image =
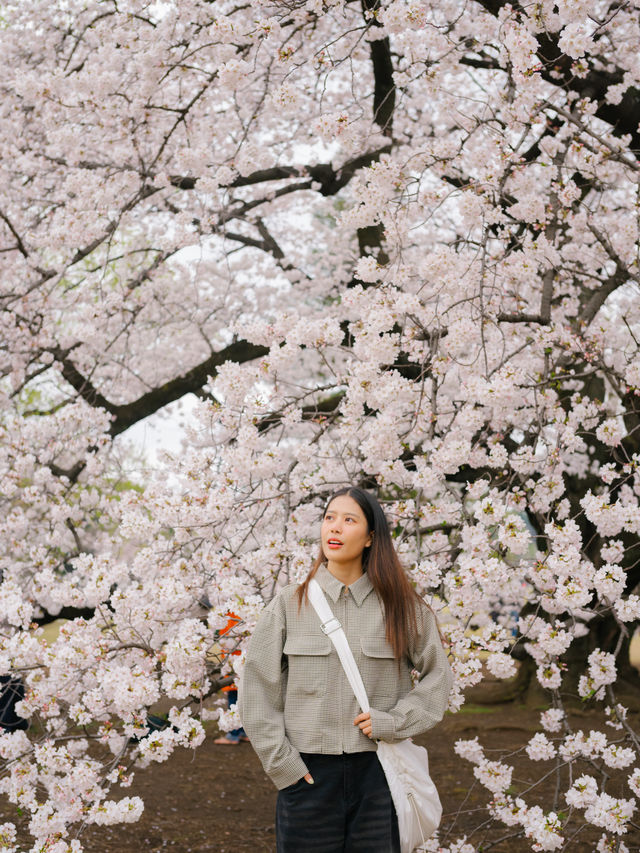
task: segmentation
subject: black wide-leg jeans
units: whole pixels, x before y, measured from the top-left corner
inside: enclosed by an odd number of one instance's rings
[[[302,753],[302,757],[314,780],[313,786],[303,779],[279,792],[276,810],[276,827],[277,853],[400,853],[397,819],[386,777],[374,751],[332,755]]]

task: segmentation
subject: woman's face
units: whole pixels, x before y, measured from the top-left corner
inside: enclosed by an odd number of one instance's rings
[[[321,525],[321,540],[323,553],[328,561],[336,563],[346,563],[361,558],[364,548],[371,544],[372,537],[369,532],[367,522],[363,512],[356,501],[348,495],[340,495],[332,500],[327,509]]]

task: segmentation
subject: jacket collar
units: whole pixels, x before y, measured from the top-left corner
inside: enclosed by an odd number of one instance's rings
[[[343,592],[345,585],[328,570],[325,564],[321,564],[315,576],[320,586],[323,590],[332,600],[335,603]],[[348,587],[354,599],[359,608],[368,595],[373,590],[373,586],[367,573],[365,571],[362,576]]]

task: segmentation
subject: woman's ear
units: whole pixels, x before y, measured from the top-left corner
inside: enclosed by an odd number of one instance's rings
[[[374,535],[374,531],[371,531],[368,536],[367,540],[364,547],[370,547],[372,544]]]

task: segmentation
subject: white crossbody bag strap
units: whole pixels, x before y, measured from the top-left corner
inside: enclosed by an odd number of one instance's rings
[[[350,685],[363,712],[369,712],[370,707],[367,695],[360,672],[357,666],[343,629],[340,622],[334,615],[318,582],[313,578],[309,584],[308,589],[309,599],[321,622],[321,629],[331,640],[336,650]]]

